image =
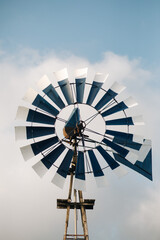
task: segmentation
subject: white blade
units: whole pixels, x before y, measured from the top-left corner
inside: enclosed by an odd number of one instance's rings
[[[74,189],[84,191],[86,191],[86,181],[84,180],[80,180],[82,179],[75,178],[74,183]]]
[[[51,82],[47,76],[48,75],[44,75],[37,83],[38,86],[42,91],[46,88],[51,84]]]
[[[77,69],[75,72],[75,78],[79,79],[84,78],[88,77],[87,76],[87,74],[88,68],[84,68],[80,69]]]
[[[105,187],[109,185],[107,180],[105,176],[98,176],[100,177],[96,176],[98,177],[94,177],[96,182],[96,184],[98,188]]]
[[[48,170],[42,162],[43,161],[40,161],[38,162],[34,165],[32,167],[34,170],[38,175],[38,176],[42,178],[48,171]]]
[[[31,145],[26,145],[28,146],[21,147],[20,149],[24,159],[26,161],[35,156],[33,151],[31,147]]]
[[[116,93],[118,94],[122,92],[126,87],[116,82],[114,82],[110,89]]]
[[[118,177],[122,177],[126,175],[128,172],[125,168],[120,165],[120,166],[114,169],[113,171]]]
[[[134,125],[144,125],[144,123],[142,115],[138,116],[136,116],[132,117],[132,122],[133,120]]]
[[[62,81],[60,80],[68,79],[68,73],[67,68],[65,68],[61,70],[54,73],[56,77],[57,81]]]
[[[123,101],[125,105],[129,108],[133,107],[138,105],[138,104],[132,97],[128,97],[127,99]]]
[[[66,179],[59,174],[57,172],[54,176],[54,177],[51,182],[57,186],[58,187],[62,189],[63,189],[64,185]]]
[[[100,82],[104,83],[108,77],[109,75],[110,74],[105,75],[102,73],[96,73],[93,81],[98,82],[102,83]]]
[[[22,126],[17,126],[19,127],[15,127],[15,139],[16,141],[21,140],[25,140],[27,138],[26,135],[26,127]]]
[[[19,120],[26,121],[28,115],[29,109],[25,107],[21,106],[19,106],[17,112],[16,116],[16,120]]]
[[[30,88],[29,88],[26,93],[24,97],[23,96],[23,100],[24,100],[30,103],[31,105],[33,103],[38,94],[34,89]]]

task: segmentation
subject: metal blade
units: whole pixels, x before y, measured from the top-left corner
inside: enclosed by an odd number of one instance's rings
[[[150,149],[148,153],[143,160],[143,162],[138,161],[134,164],[133,164],[125,159],[123,158],[119,155],[115,153],[114,152],[114,156],[116,160],[117,161],[132,169],[137,172],[141,174],[147,178],[151,180],[152,180],[152,149]]]
[[[89,150],[88,152],[90,159],[90,160],[92,167],[94,176],[98,187],[102,187],[107,185],[107,182],[105,176],[104,178],[104,174],[101,168],[95,155],[93,151],[94,150]]]
[[[58,83],[65,98],[68,104],[70,104],[74,103],[73,96],[72,92],[71,87],[68,80],[68,73],[66,68],[64,69],[63,69],[55,73],[55,75],[58,81]]]
[[[41,96],[35,91],[34,90],[30,88],[27,92],[23,99],[24,100],[37,107],[55,116],[60,112],[49,103]]]
[[[83,101],[84,91],[85,87],[85,83],[87,74],[87,70],[89,69],[85,68],[82,68],[84,69],[80,69],[76,70],[75,78],[76,86],[76,93],[77,101],[78,103],[82,103]]]
[[[131,149],[139,150],[141,148],[142,144],[131,141],[126,140],[117,138],[118,137],[114,137],[112,141],[120,145],[123,145],[125,147],[129,147]]]
[[[105,133],[109,135],[113,136],[117,139],[122,140],[129,142],[132,142],[143,143],[143,138],[144,137],[133,134],[131,134],[123,132],[116,131],[110,130],[107,129]]]
[[[82,190],[85,191],[86,189],[85,176],[85,172],[84,157],[84,153],[79,151],[78,153],[78,157],[76,167],[75,177],[74,188],[78,190]]]
[[[120,146],[112,141],[107,140],[109,139],[104,138],[102,141],[108,146],[112,149],[118,153],[123,157],[127,159],[129,161],[133,163],[135,163],[137,161],[138,157],[137,155],[130,151]]]
[[[120,166],[106,151],[100,146],[96,147],[96,148],[100,153],[108,164],[111,169],[113,170]]]
[[[120,93],[125,89],[125,87],[116,82],[111,86],[111,87],[105,94],[101,99],[96,105],[95,107],[98,111],[100,109],[109,102],[113,99]]]
[[[100,89],[106,79],[107,79],[108,75],[104,78],[104,75],[101,73],[96,73],[95,77],[93,81],[92,86],[90,90],[88,98],[86,103],[89,105],[91,105],[92,104]]]
[[[135,101],[132,97],[130,97],[128,98],[124,101],[121,102],[114,106],[102,113],[102,116],[105,117],[111,115],[120,111],[122,111],[128,108],[134,107],[135,106],[139,104],[136,102]]]
[[[128,117],[119,119],[109,120],[105,121],[106,125],[144,125],[143,119],[142,116],[135,116],[133,117]]]
[[[147,139],[144,139],[143,144],[139,144],[138,146],[137,142],[134,146],[130,144],[129,146],[129,144],[125,146],[126,149],[130,151],[130,150],[137,155],[137,159],[139,162],[143,162],[145,158],[151,149],[152,148],[151,144],[151,140]]]
[[[65,107],[65,105],[61,98],[55,89],[50,81],[46,75],[42,77],[38,83],[39,88],[54,102],[57,106],[61,109]]]
[[[50,147],[59,141],[57,136],[44,140],[28,145],[20,148],[22,154],[24,158],[24,160],[27,160],[38,154],[46,149]]]
[[[73,156],[73,152],[72,150],[68,150],[68,151],[63,160],[56,173],[53,179],[52,178],[52,183],[53,183],[58,186],[58,187],[63,188],[65,180],[67,176],[71,162]]]
[[[40,161],[34,165],[32,167],[39,176],[42,177],[46,174],[48,170],[58,158],[62,153],[64,151],[65,147],[63,144],[61,144],[57,147]]]
[[[43,136],[53,134],[55,133],[55,128],[53,127],[36,127],[38,126],[34,127],[30,126],[25,127],[21,126],[17,126],[19,127],[15,127],[15,132],[16,140],[22,140],[34,138]]]
[[[54,125],[56,120],[54,117],[51,117],[49,116],[36,111],[29,109],[25,107],[19,106],[17,111],[16,120],[20,120],[29,122],[42,123],[47,124]]]

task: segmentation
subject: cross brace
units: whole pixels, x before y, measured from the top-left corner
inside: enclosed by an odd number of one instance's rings
[[[85,209],[91,210],[89,209],[93,209],[93,208],[95,201],[94,199],[83,199],[85,200],[81,203],[82,202],[68,202],[68,199],[57,199],[57,208],[60,209],[67,209],[68,206],[70,206],[70,209],[81,209],[82,205]]]

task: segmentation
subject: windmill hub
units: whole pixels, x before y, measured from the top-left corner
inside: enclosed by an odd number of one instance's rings
[[[106,127],[105,122],[101,115],[98,112],[98,111],[91,106],[86,104],[78,104],[78,108],[73,105],[66,106],[59,114],[57,118],[55,126],[57,134],[60,140],[61,139],[62,139],[62,143],[68,148],[72,149],[74,142],[75,137],[77,138],[79,150],[84,152],[84,149],[82,145],[82,138],[86,139],[85,140],[85,150],[93,149],[100,144],[97,142],[101,143],[104,137],[105,129]],[[59,119],[64,119],[64,118],[68,120],[65,122],[59,121]],[[100,133],[97,136],[96,132]],[[92,141],[89,140],[92,139]]]

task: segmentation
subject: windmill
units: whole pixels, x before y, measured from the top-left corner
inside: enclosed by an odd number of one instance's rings
[[[16,140],[33,140],[32,143],[28,143],[20,148],[24,160],[28,160],[37,155],[41,155],[41,160],[34,164],[33,168],[40,177],[44,176],[50,168],[56,167],[56,172],[51,181],[60,188],[63,188],[66,178],[70,178],[69,185],[68,199],[57,199],[57,207],[61,209],[66,209],[66,214],[64,240],[75,239],[89,240],[86,212],[86,210],[93,209],[95,200],[93,199],[83,199],[83,193],[86,189],[86,176],[91,173],[95,179],[98,187],[105,186],[107,183],[105,173],[106,169],[110,168],[116,175],[121,176],[126,175],[126,169],[129,168],[137,172],[152,181],[152,164],[151,141],[133,133],[134,129],[133,127],[137,125],[144,125],[142,116],[132,116],[128,115],[127,111],[138,104],[131,96],[121,102],[117,100],[121,93],[126,88],[115,81],[108,90],[104,89],[103,84],[108,77],[100,73],[96,73],[92,83],[86,81],[87,75],[87,68],[75,70],[75,81],[70,83],[67,70],[66,68],[55,73],[58,83],[55,87],[46,75],[41,78],[38,84],[41,94],[30,88],[25,95],[23,99],[30,104],[30,108],[23,106],[18,107],[16,119],[25,122],[25,126],[15,126],[15,132]],[[69,217],[71,209],[74,209],[75,221],[75,230],[74,234],[68,234]],[[77,227],[77,210],[80,209],[83,230],[83,234],[78,234]]]

